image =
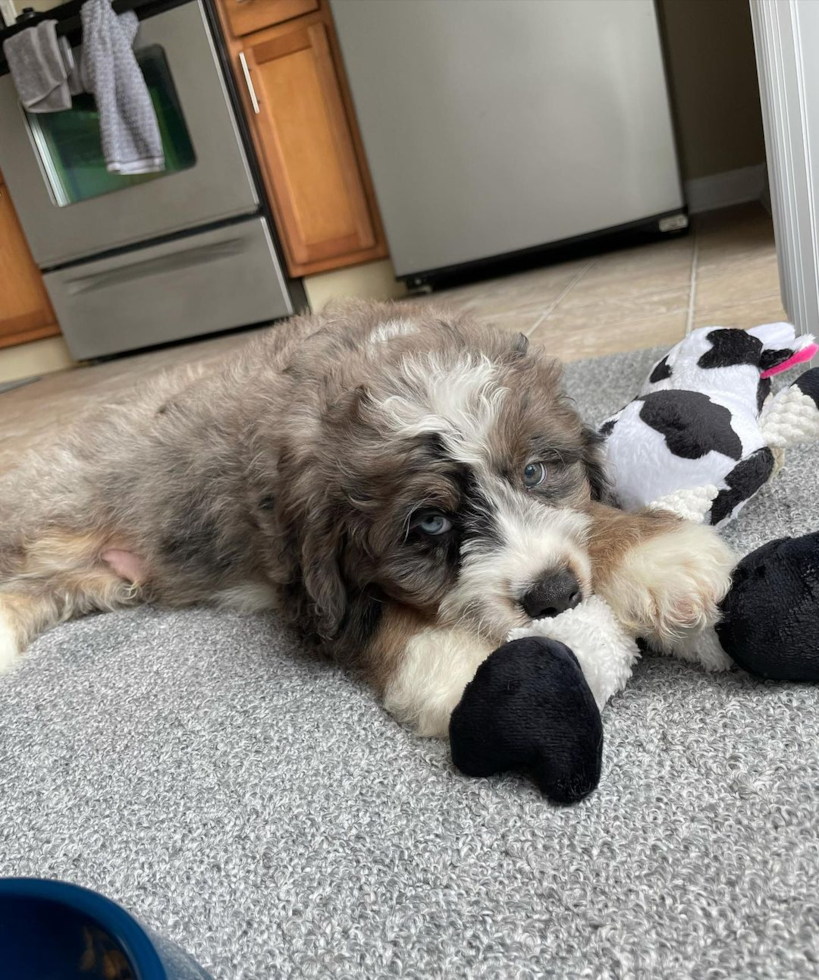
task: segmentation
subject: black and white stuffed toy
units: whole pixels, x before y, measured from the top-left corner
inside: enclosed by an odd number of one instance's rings
[[[599,428],[606,441],[609,472],[622,508],[635,511],[649,505],[664,506],[690,518],[719,526],[734,518],[745,503],[780,469],[785,448],[819,440],[819,367],[808,371],[775,397],[771,396],[771,376],[812,358],[819,349],[810,334],[797,338],[793,326],[786,323],[772,323],[746,330],[707,327],[693,331],[654,365],[638,396]]]
[[[770,375],[811,358],[818,350],[811,337],[797,339],[790,324],[769,324],[747,332],[710,327],[695,331],[656,364],[637,398],[600,427],[607,440],[615,488],[626,510],[656,505],[691,519],[718,525],[732,518],[780,466],[784,447],[819,439],[819,369],[809,370],[776,397],[771,397]],[[636,640],[623,629],[603,599],[593,596],[576,608],[518,630],[481,665],[452,716],[449,732],[454,763],[467,775],[486,776],[515,768],[530,772],[546,796],[557,802],[575,802],[594,790],[600,778],[603,738],[600,711],[612,695],[624,687],[640,654]],[[785,538],[760,547],[737,564],[718,626],[703,637],[696,658],[710,669],[728,669],[736,664],[763,677],[819,682],[819,532],[796,539]]]

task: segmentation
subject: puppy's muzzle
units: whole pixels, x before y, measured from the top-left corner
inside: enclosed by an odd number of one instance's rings
[[[553,617],[578,605],[582,598],[582,590],[576,577],[568,568],[543,575],[522,597],[519,602],[527,615],[532,619]]]

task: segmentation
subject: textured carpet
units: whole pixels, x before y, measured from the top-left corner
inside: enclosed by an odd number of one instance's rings
[[[42,638],[18,671],[0,681],[0,873],[59,877],[98,889],[189,950],[218,977],[639,978],[808,977],[819,973],[819,689],[760,682],[746,675],[710,676],[677,662],[643,661],[631,685],[605,712],[605,768],[600,790],[575,809],[553,809],[520,777],[471,782],[452,771],[445,745],[415,739],[395,725],[364,690],[337,670],[310,660],[274,620],[197,611],[172,614],[143,610],[71,623]],[[792,452],[781,479],[747,508],[730,536],[743,551],[781,533],[801,533],[816,526],[817,451]],[[573,365],[569,385],[586,417],[598,420],[631,397],[653,358],[648,351]]]

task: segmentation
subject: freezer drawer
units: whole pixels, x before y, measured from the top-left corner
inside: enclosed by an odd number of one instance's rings
[[[126,351],[248,324],[270,321],[294,313],[276,258],[267,226],[260,217],[229,226],[46,274],[44,280],[70,350],[78,360]]]

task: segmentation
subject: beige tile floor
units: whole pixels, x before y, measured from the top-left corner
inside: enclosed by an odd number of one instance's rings
[[[676,343],[691,328],[710,324],[743,327],[786,317],[781,305],[771,219],[757,203],[698,217],[689,236],[560,264],[406,300],[410,304],[432,302],[470,311],[504,329],[523,332],[564,360]],[[249,336],[244,331],[50,375],[26,387],[0,393],[0,472],[25,448],[66,423],[93,404],[118,396],[126,386],[140,382],[156,370],[180,363],[217,360]]]
[[[763,322],[787,318],[782,308],[771,218],[761,206],[754,203],[698,217],[689,236],[574,261],[437,293],[429,300],[472,311],[481,319],[526,334],[565,361],[677,342],[690,329],[705,325],[748,327]]]

